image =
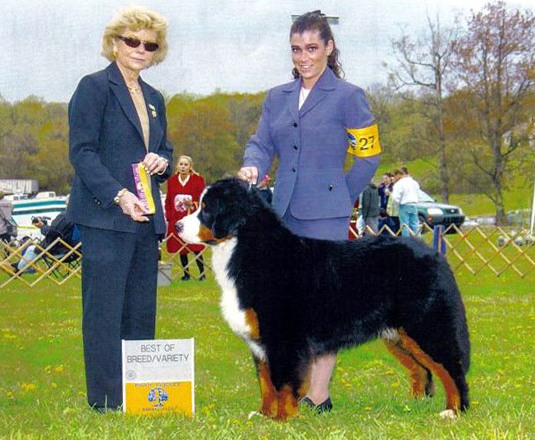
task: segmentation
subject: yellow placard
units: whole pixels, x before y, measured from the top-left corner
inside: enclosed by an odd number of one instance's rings
[[[194,379],[194,339],[186,339],[123,340],[122,342],[123,411],[128,414],[145,415],[153,415],[173,413],[179,412],[188,416],[193,416],[195,412]]]
[[[363,128],[348,128],[346,129],[348,136],[348,153],[358,157],[370,157],[381,153],[381,147],[379,141],[379,136],[377,123],[371,126]]]
[[[175,382],[133,383],[125,383],[125,412],[129,414],[146,415],[156,415],[173,412],[174,413],[182,413],[189,417],[193,416],[193,385],[191,381]]]
[[[132,164],[132,170],[134,175],[134,179],[136,186],[136,190],[138,198],[145,208],[144,214],[153,214],[156,212],[155,205],[152,195],[151,186],[151,180],[149,174],[142,163]]]

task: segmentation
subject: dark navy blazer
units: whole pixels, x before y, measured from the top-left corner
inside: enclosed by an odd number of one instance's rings
[[[121,188],[126,188],[136,194],[131,164],[142,161],[147,153],[143,138],[141,124],[126,84],[116,64],[112,63],[104,70],[85,76],[80,82],[69,103],[69,126],[70,160],[74,167],[75,174],[68,206],[68,217],[75,223],[92,227],[125,232],[136,232],[137,224],[128,216],[123,214],[121,208],[113,203],[113,199]],[[165,234],[165,223],[159,190],[159,184],[166,180],[172,172],[172,147],[167,140],[167,122],[163,95],[140,78],[139,82],[147,106],[150,128],[149,152],[153,152],[167,159],[170,165],[162,176],[152,176],[152,194],[157,208],[154,217],[155,233]]]
[[[244,157],[244,166],[257,166],[260,177],[266,174],[275,157],[279,159],[272,205],[282,217],[289,208],[295,218],[306,220],[350,217],[355,200],[374,175],[379,161],[379,155],[366,158],[356,158],[347,173],[344,168],[348,147],[347,129],[364,128],[375,123],[362,89],[336,77],[328,67],[313,88],[299,111],[298,106],[302,80],[298,79],[270,90],[264,103],[262,116],[256,133],[247,144]]]

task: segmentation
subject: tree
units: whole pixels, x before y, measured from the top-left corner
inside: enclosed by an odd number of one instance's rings
[[[457,40],[454,47],[455,55],[455,71],[460,86],[466,89],[474,115],[472,119],[474,136],[467,136],[466,148],[472,152],[472,159],[477,168],[483,172],[489,183],[486,194],[493,202],[495,207],[497,224],[505,224],[506,220],[503,196],[508,167],[511,163],[511,158],[522,148],[529,148],[529,136],[533,131],[533,122],[526,111],[530,99],[533,99],[535,77],[533,68],[535,61],[535,20],[531,11],[509,10],[503,1],[486,4],[482,12],[473,13],[468,22],[466,34]],[[482,154],[482,148],[487,149],[487,154]],[[476,145],[471,144],[476,136]]]
[[[174,147],[175,158],[184,154],[192,157],[196,169],[210,182],[220,178],[227,174],[236,174],[239,164],[237,160],[239,150],[241,149],[233,135],[235,128],[231,122],[229,110],[225,103],[219,99],[217,95],[191,101],[184,101],[179,114],[169,116],[168,136]],[[174,102],[173,107],[177,107]]]
[[[256,129],[260,115],[265,93],[252,94],[234,94],[216,93],[207,97],[180,94],[173,96],[167,104],[168,124],[168,134],[175,151],[175,157],[184,154],[192,156],[198,171],[210,182],[220,178],[227,174],[235,174],[241,165],[245,144]]]
[[[37,134],[41,123],[44,118],[44,103],[40,100],[34,97],[28,97],[28,98],[15,104],[3,103],[0,118],[0,124],[3,128],[0,134],[0,175],[4,178],[33,178],[28,167],[28,157],[34,154],[38,151],[38,147]]]
[[[398,58],[398,66],[389,76],[396,88],[415,87],[420,90],[419,96],[424,105],[424,114],[432,127],[429,131],[424,128],[422,131],[428,143],[435,146],[435,153],[438,157],[438,165],[442,200],[448,203],[450,191],[450,178],[444,122],[445,77],[450,69],[453,51],[452,44],[458,31],[456,27],[445,30],[441,28],[438,15],[434,23],[428,16],[427,22],[428,24],[427,33],[416,39],[404,34],[400,39],[392,43]]]
[[[38,180],[41,187],[53,190],[60,194],[65,194],[69,193],[74,171],[68,157],[68,143],[67,110],[65,105],[59,104],[48,104],[46,107],[47,119],[40,125],[37,137],[38,145],[38,151],[34,154],[28,157],[27,164],[29,170],[34,178]]]
[[[25,100],[12,104],[0,101],[0,176],[4,178],[25,179],[38,179],[41,188],[55,191],[62,194],[68,193],[70,184],[72,180],[73,171],[68,159],[68,149],[67,106],[63,104],[48,104],[35,97],[29,97]]]

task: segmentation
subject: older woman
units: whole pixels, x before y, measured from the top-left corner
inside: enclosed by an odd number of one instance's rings
[[[67,216],[79,227],[83,245],[82,282],[83,316],[82,325],[88,401],[90,406],[102,412],[122,406],[121,354],[121,339],[152,339],[155,333],[158,247],[158,240],[165,232],[165,223],[158,186],[171,175],[172,150],[166,138],[167,126],[164,99],[160,93],[141,79],[140,72],[164,60],[167,52],[167,22],[161,15],[143,8],[133,7],[122,11],[106,26],[102,40],[102,55],[112,63],[103,70],[83,77],[69,103],[70,157],[75,173]],[[144,178],[145,186],[138,185]]]

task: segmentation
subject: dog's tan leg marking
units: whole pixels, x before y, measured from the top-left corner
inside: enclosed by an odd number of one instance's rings
[[[303,379],[301,384],[297,391],[299,399],[303,398],[307,393],[310,386],[311,366],[310,364],[309,364],[303,376]]]
[[[394,355],[403,366],[409,370],[409,375],[412,382],[412,395],[415,397],[422,397],[426,395],[426,387],[428,378],[426,369],[419,363],[415,359],[408,350],[404,348],[400,341],[395,342],[384,338],[383,341],[388,350]]]
[[[297,400],[293,392],[293,390],[290,385],[285,385],[279,393],[278,414],[276,419],[284,420],[290,417],[296,417],[299,413]]]
[[[260,335],[259,324],[256,312],[255,313],[254,309],[250,308],[250,309],[245,310],[245,319],[250,329],[250,335],[251,339],[257,341],[260,339]]]
[[[257,365],[257,372],[261,394],[262,404],[260,412],[264,415],[271,418],[277,418],[279,406],[277,392],[271,380],[270,369],[266,362],[260,360]]]
[[[447,370],[443,366],[442,364],[437,363],[419,347],[416,341],[409,337],[403,329],[398,329],[401,341],[403,345],[417,361],[433,372],[441,381],[444,387],[446,396],[446,409],[457,411],[460,409],[460,393],[455,383]]]

